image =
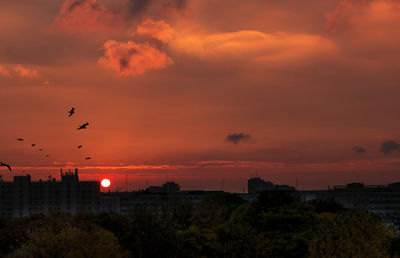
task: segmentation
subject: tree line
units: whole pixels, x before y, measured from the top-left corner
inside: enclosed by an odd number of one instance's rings
[[[245,201],[235,194],[219,193],[209,196],[198,206],[194,207],[190,202],[179,200],[171,200],[166,208],[160,212],[143,209],[136,209],[126,216],[115,214],[84,214],[74,215],[58,214],[17,219],[0,225],[0,257],[119,257],[241,257],[400,257],[400,242],[394,229],[376,216],[360,210],[345,209],[333,201],[315,201],[307,203],[302,202],[285,192],[264,192],[255,201]]]

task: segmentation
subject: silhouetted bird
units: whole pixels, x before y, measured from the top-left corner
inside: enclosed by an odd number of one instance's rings
[[[43,149],[39,149],[39,151],[43,151]]]
[[[90,124],[87,122],[85,124],[81,125],[77,128],[77,130],[86,129],[88,128],[86,127]]]
[[[91,157],[86,157],[85,160],[91,160]]]
[[[9,171],[12,171],[11,167],[9,167],[11,166],[2,162],[0,162],[0,166],[2,166],[7,167]]]
[[[73,106],[69,112],[68,110],[69,116],[70,117],[75,113],[75,109]]]
[[[34,147],[37,145],[35,144],[30,145],[33,147]]]
[[[22,138],[17,138],[17,141],[21,141],[21,142],[25,140]]]
[[[51,155],[47,154],[46,153],[46,157],[49,157]]]
[[[77,147],[79,149],[83,147],[84,146],[80,145]]]

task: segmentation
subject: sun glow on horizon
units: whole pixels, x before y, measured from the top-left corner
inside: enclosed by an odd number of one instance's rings
[[[105,188],[106,188],[110,187],[111,183],[112,182],[108,179],[102,179],[101,182],[101,186]]]

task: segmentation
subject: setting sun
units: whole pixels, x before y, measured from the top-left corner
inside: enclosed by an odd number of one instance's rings
[[[106,188],[110,187],[111,183],[112,182],[108,179],[102,179],[101,182],[101,186],[105,188]]]

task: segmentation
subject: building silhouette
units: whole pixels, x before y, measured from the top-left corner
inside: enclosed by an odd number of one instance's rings
[[[145,191],[147,191],[151,193],[179,193],[180,191],[180,186],[174,182],[167,182],[160,186],[152,186],[148,187]]]
[[[79,181],[78,170],[65,172],[60,169],[61,181],[58,181],[54,178],[49,177],[49,181],[44,181],[40,180],[36,182],[31,181],[31,175],[21,176],[14,176],[13,181],[9,182],[0,181],[0,217],[4,219],[8,219],[24,217],[41,214],[49,214],[61,212],[61,213],[74,214],[85,212],[99,212],[100,190],[99,182],[95,181]]]
[[[361,209],[377,215],[390,224],[393,224],[397,230],[400,230],[400,182],[387,185],[365,185],[361,183],[351,183],[344,186],[336,186],[332,189],[315,191],[300,191],[301,196],[304,201],[317,200],[333,200],[347,208]]]
[[[78,170],[64,172],[60,170],[61,182],[51,177],[46,181],[41,180],[33,182],[30,175],[14,177],[12,182],[6,182],[0,179],[0,218],[5,220],[42,214],[46,215],[57,213],[75,214],[82,213],[97,213],[102,212],[126,215],[137,209],[147,209],[159,212],[166,208],[174,201],[189,202],[196,207],[208,196],[223,191],[181,191],[179,184],[172,182],[167,182],[160,186],[151,186],[144,190],[128,192],[114,192],[100,193],[100,185],[98,181],[79,181]],[[286,191],[304,201],[321,200],[333,200],[347,208],[353,208],[362,209],[377,215],[390,224],[395,225],[400,232],[400,183],[394,183],[387,185],[366,185],[359,183],[352,183],[345,186],[336,186],[332,189],[324,190],[297,190],[293,187],[286,185],[278,185],[257,177],[248,180],[248,194],[237,194],[245,200],[252,201],[263,191]]]
[[[257,178],[252,178],[248,180],[248,194],[255,194],[260,193],[266,191],[294,191],[297,190],[293,187],[286,185],[276,185],[269,181],[265,181],[260,178],[261,177],[255,177]]]
[[[142,191],[122,192],[114,192],[102,193],[101,199],[100,212],[128,215],[135,210],[140,209],[150,210],[160,212],[164,209],[168,208],[171,204],[178,202],[189,202],[196,207],[208,196],[217,193],[221,193],[221,191],[181,191],[179,184],[172,182],[167,182],[160,186],[151,186]]]

